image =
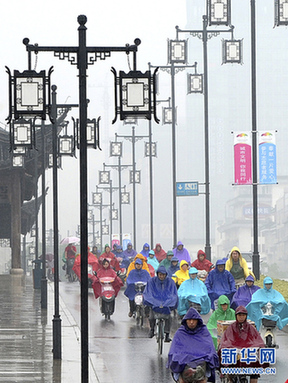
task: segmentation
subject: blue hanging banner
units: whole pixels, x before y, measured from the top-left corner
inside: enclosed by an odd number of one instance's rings
[[[275,131],[263,132],[259,132],[259,184],[277,184],[276,153],[276,148]]]

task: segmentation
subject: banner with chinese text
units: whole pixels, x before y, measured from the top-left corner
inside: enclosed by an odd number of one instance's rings
[[[234,184],[239,185],[252,184],[252,147],[251,132],[235,132],[234,135]]]
[[[276,159],[276,148],[275,131],[263,131],[259,133],[259,184],[277,184]]]

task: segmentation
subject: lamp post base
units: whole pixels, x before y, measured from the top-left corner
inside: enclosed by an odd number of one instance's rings
[[[24,270],[21,268],[11,268],[10,273],[10,274],[17,275],[22,275],[24,274]]]
[[[61,352],[61,320],[60,315],[58,316],[54,316],[53,321],[52,319],[53,325],[53,359],[62,359]]]
[[[41,279],[41,309],[47,309],[47,278],[45,277]]]

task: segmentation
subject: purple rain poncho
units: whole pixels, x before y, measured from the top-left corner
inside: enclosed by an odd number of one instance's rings
[[[253,284],[250,288],[246,283],[244,286],[240,286],[234,295],[232,300],[231,303],[231,307],[235,310],[238,306],[242,306],[246,307],[251,300],[253,295],[256,291],[260,289],[260,287]],[[253,281],[254,283],[254,278],[250,275],[244,280],[247,281]]]
[[[191,259],[188,251],[184,246],[182,242],[180,241],[178,241],[176,248],[173,249],[173,252],[174,256],[178,258],[179,263],[179,265],[181,261],[184,260],[190,265],[191,263]],[[182,250],[178,250],[178,246],[180,245],[183,245],[183,246]]]
[[[150,274],[146,271],[147,270],[141,269],[139,270],[135,268],[136,269],[131,270],[126,280],[126,284],[127,286],[125,290],[124,295],[128,297],[130,301],[134,299],[136,294],[135,287],[135,282],[145,282],[147,283],[151,278]]]
[[[172,279],[167,276],[167,271],[164,266],[159,266],[157,271],[157,275],[148,281],[143,294],[144,300],[144,304],[150,306],[153,311],[160,313],[166,314],[170,314],[171,310],[176,309],[178,304],[178,297],[176,285]],[[158,272],[166,274],[166,278],[162,282],[158,277]]]
[[[194,308],[190,308],[184,318],[182,319],[180,328],[175,333],[168,355],[167,367],[174,373],[181,373],[187,364],[193,368],[205,361],[208,366],[212,375],[208,381],[215,381],[214,371],[219,365],[218,356],[215,349],[212,338],[199,313]],[[197,319],[198,323],[195,329],[189,329],[186,323],[186,319]]]
[[[131,249],[128,249],[128,246],[132,246],[132,244],[130,241],[127,245],[127,247],[125,251],[124,252],[124,253],[129,259],[131,263],[132,259],[133,261],[136,255],[137,255],[137,251],[132,247]]]

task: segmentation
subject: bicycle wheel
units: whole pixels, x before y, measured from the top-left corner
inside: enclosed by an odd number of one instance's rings
[[[164,325],[162,319],[158,320],[157,329],[157,333],[158,351],[159,355],[162,355],[163,350],[164,332]]]

